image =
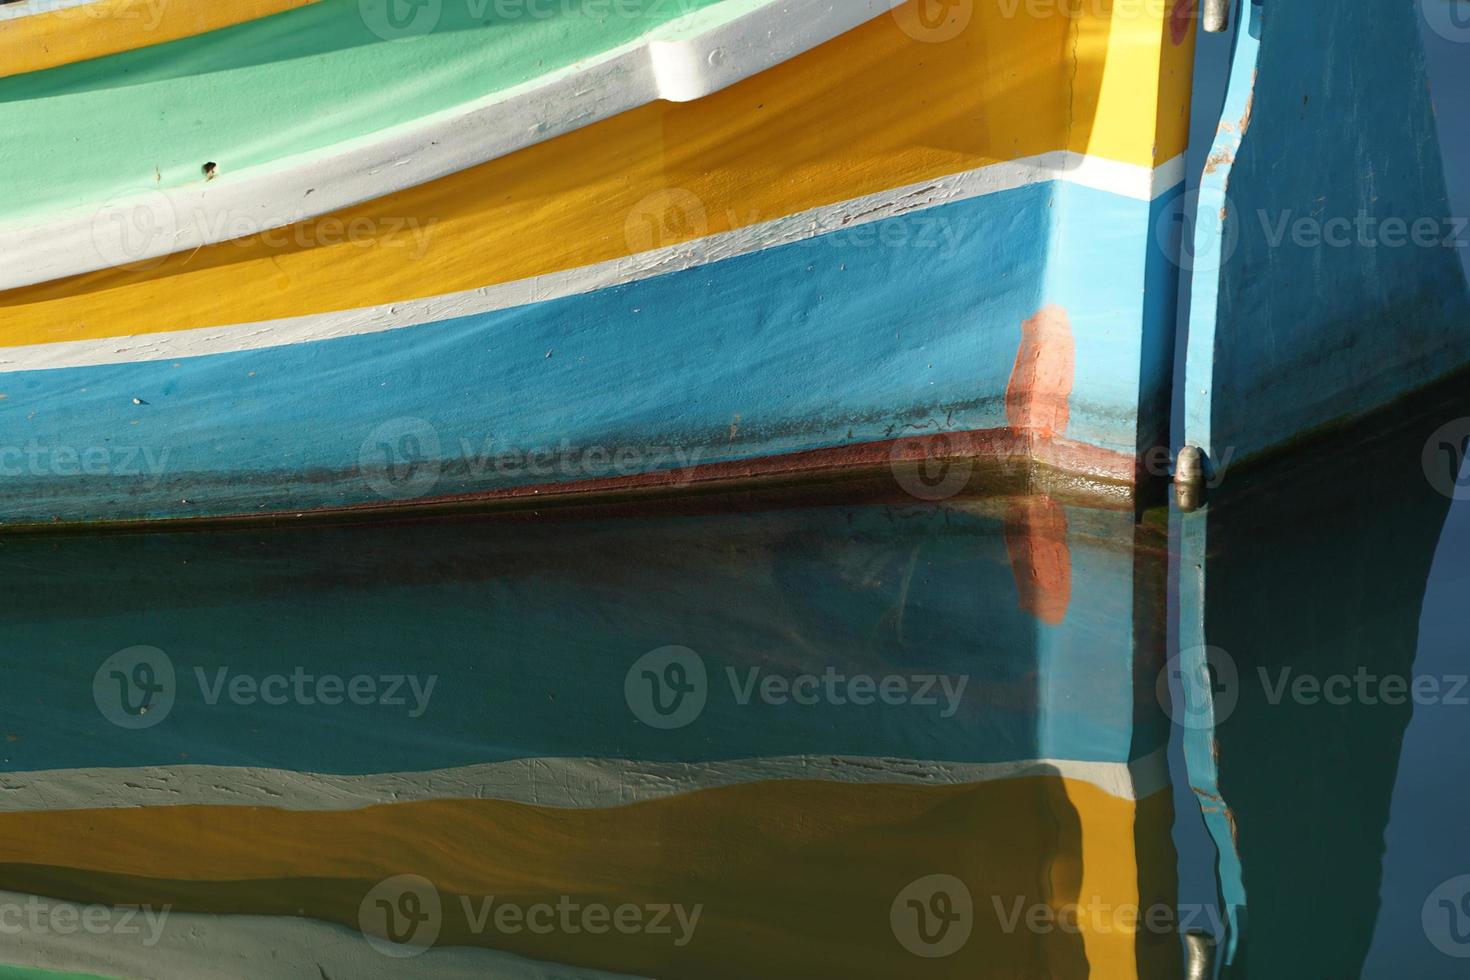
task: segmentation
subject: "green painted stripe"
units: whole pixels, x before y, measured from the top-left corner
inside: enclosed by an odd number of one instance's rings
[[[326,0],[318,4],[201,36],[0,81],[0,171],[6,175],[7,192],[0,200],[0,222],[99,203],[117,196],[202,180],[202,164],[215,161],[224,173],[315,150],[484,97],[623,44],[680,15],[727,0],[563,0],[506,4],[492,0],[421,0],[418,8],[405,0]],[[384,41],[372,28],[390,33],[380,15],[389,2],[399,10],[439,11],[437,25],[428,33]]]
[[[105,980],[100,975],[48,970],[43,969],[0,964],[0,980]]]

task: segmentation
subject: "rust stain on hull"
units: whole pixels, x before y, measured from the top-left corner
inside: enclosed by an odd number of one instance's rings
[[[1069,401],[1075,378],[1075,345],[1067,310],[1050,304],[1022,323],[1022,338],[1007,389],[1005,402],[1008,422],[1012,428],[1038,431],[1046,435],[1064,435],[1070,418]]]

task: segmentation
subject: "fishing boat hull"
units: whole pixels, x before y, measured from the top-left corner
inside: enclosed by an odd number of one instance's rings
[[[1221,481],[1230,467],[1305,450],[1318,438],[1465,371],[1470,361],[1470,294],[1465,277],[1470,221],[1450,204],[1441,143],[1450,143],[1461,120],[1451,111],[1434,112],[1440,79],[1432,78],[1424,38],[1438,31],[1445,42],[1464,41],[1464,30],[1451,31],[1449,4],[1360,3],[1327,20],[1299,5],[1258,1],[1239,4],[1219,123],[1201,153],[1203,174],[1189,202],[1194,244],[1187,255],[1192,299],[1182,319],[1187,337],[1177,397],[1181,422],[1175,440],[1201,448],[1209,477]]]
[[[1147,449],[1165,442],[1176,276],[1167,229],[1181,183],[1192,47],[1188,4],[1019,15],[1003,6],[897,3],[716,2],[666,23],[568,28],[583,59],[472,99],[459,74],[431,74],[422,116],[374,129],[361,111],[328,133],[278,107],[281,138],[267,139],[262,111],[218,109],[253,84],[270,106],[281,86],[343,98],[339,74],[238,53],[300,25],[339,73],[375,56],[434,68],[461,30],[344,44],[333,0],[194,37],[0,79],[18,129],[38,136],[12,163],[40,167],[57,112],[117,113],[131,128],[113,163],[68,161],[37,193],[56,202],[0,226],[11,262],[0,295],[0,457],[10,489],[1,516],[11,524],[265,515],[757,477],[939,456],[1051,466],[1127,495]],[[202,128],[167,121],[200,105],[202,84],[220,117]],[[235,51],[228,71],[208,72],[206,54]]]

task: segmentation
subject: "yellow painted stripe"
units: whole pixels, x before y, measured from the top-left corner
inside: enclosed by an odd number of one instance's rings
[[[69,899],[170,904],[179,912],[301,914],[357,926],[359,905],[376,883],[398,874],[422,875],[442,895],[445,908],[441,945],[491,945],[529,956],[654,976],[1026,976],[1045,975],[1122,977],[1139,976],[1140,936],[1113,925],[1112,912],[1143,901],[1173,904],[1169,793],[1162,791],[1135,805],[1083,783],[1047,776],[965,786],[915,787],[807,782],[747,784],[610,809],[565,810],[498,801],[446,800],[317,813],[242,807],[174,807],[0,815],[7,886]],[[674,903],[704,906],[695,941],[680,949],[661,936],[475,933],[464,919],[458,895],[525,905],[568,897],[579,903]],[[925,965],[895,941],[888,919],[893,901],[910,882],[936,873],[963,880],[974,903],[973,936],[942,973],[917,972]],[[1009,916],[1014,903],[1106,907],[1109,918],[1083,917],[1080,937],[1057,928],[1046,936],[1004,927],[996,898]]]
[[[171,256],[141,269],[113,269],[0,294],[0,346],[101,338],[264,320],[431,297],[598,263],[874,193],[1062,148],[1151,168],[1183,151],[1187,126],[1187,45],[1172,45],[1165,19],[1134,4],[1114,18],[1104,0],[1077,17],[1005,15],[1002,4],[977,4],[973,21],[959,37],[939,42],[917,39],[904,18],[884,16],[816,50],[697,103],[653,104],[438,181],[295,227]],[[405,224],[428,233],[411,239]]]
[[[95,0],[87,4],[0,22],[0,77],[22,74],[160,44],[232,26],[314,3],[320,0],[231,0],[225,4],[215,0]]]

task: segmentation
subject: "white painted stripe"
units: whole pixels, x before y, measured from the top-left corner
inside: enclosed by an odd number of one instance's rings
[[[0,23],[32,16],[80,7],[97,2],[97,0],[24,0],[17,4],[0,4]],[[156,3],[167,0],[152,0]]]
[[[1061,150],[1029,158],[1007,162],[823,207],[677,245],[567,271],[425,299],[281,319],[168,332],[0,348],[0,370],[38,370],[176,359],[297,344],[380,332],[505,309],[575,295],[714,262],[940,206],[1041,182],[1062,180],[1148,202],[1176,185],[1183,179],[1183,156],[1151,170]]]
[[[1185,156],[1182,154],[1151,169],[1099,157],[1067,152],[1062,179],[1097,190],[1106,191],[1143,200],[1154,200],[1184,180]]]
[[[407,957],[388,957],[371,946],[361,933],[342,925],[301,917],[184,913],[157,906],[135,911],[124,924],[120,912],[102,920],[118,927],[99,931],[78,925],[100,921],[92,906],[0,890],[0,910],[8,911],[5,944],[0,950],[0,963],[113,977],[184,978],[191,980],[321,980],[328,977],[370,980],[617,980],[627,975],[537,961],[494,949],[437,946]]]
[[[1157,166],[1153,172],[1150,199],[1156,199],[1185,181],[1186,154],[1181,154]]]
[[[58,215],[0,226],[0,291],[153,258],[240,236],[241,227],[257,233],[372,200],[455,173],[657,100],[689,101],[701,98],[807,51],[887,11],[905,0],[726,0],[658,27],[638,40],[474,102],[327,148],[167,191],[140,187],[124,196]]]
[[[814,780],[840,783],[927,786],[966,785],[1049,773],[1089,783],[1116,797],[1132,800],[1147,797],[1167,785],[1167,764],[1162,750],[1130,763],[1035,760],[982,764],[857,757],[802,756],[694,763],[667,763],[587,758],[534,758],[431,771],[374,775],[331,775],[262,768],[188,765],[111,769],[95,768],[0,774],[0,813],[181,805],[264,806],[287,810],[332,811],[419,800],[488,799],[559,808],[605,808],[663,798],[710,788],[771,781]]]

